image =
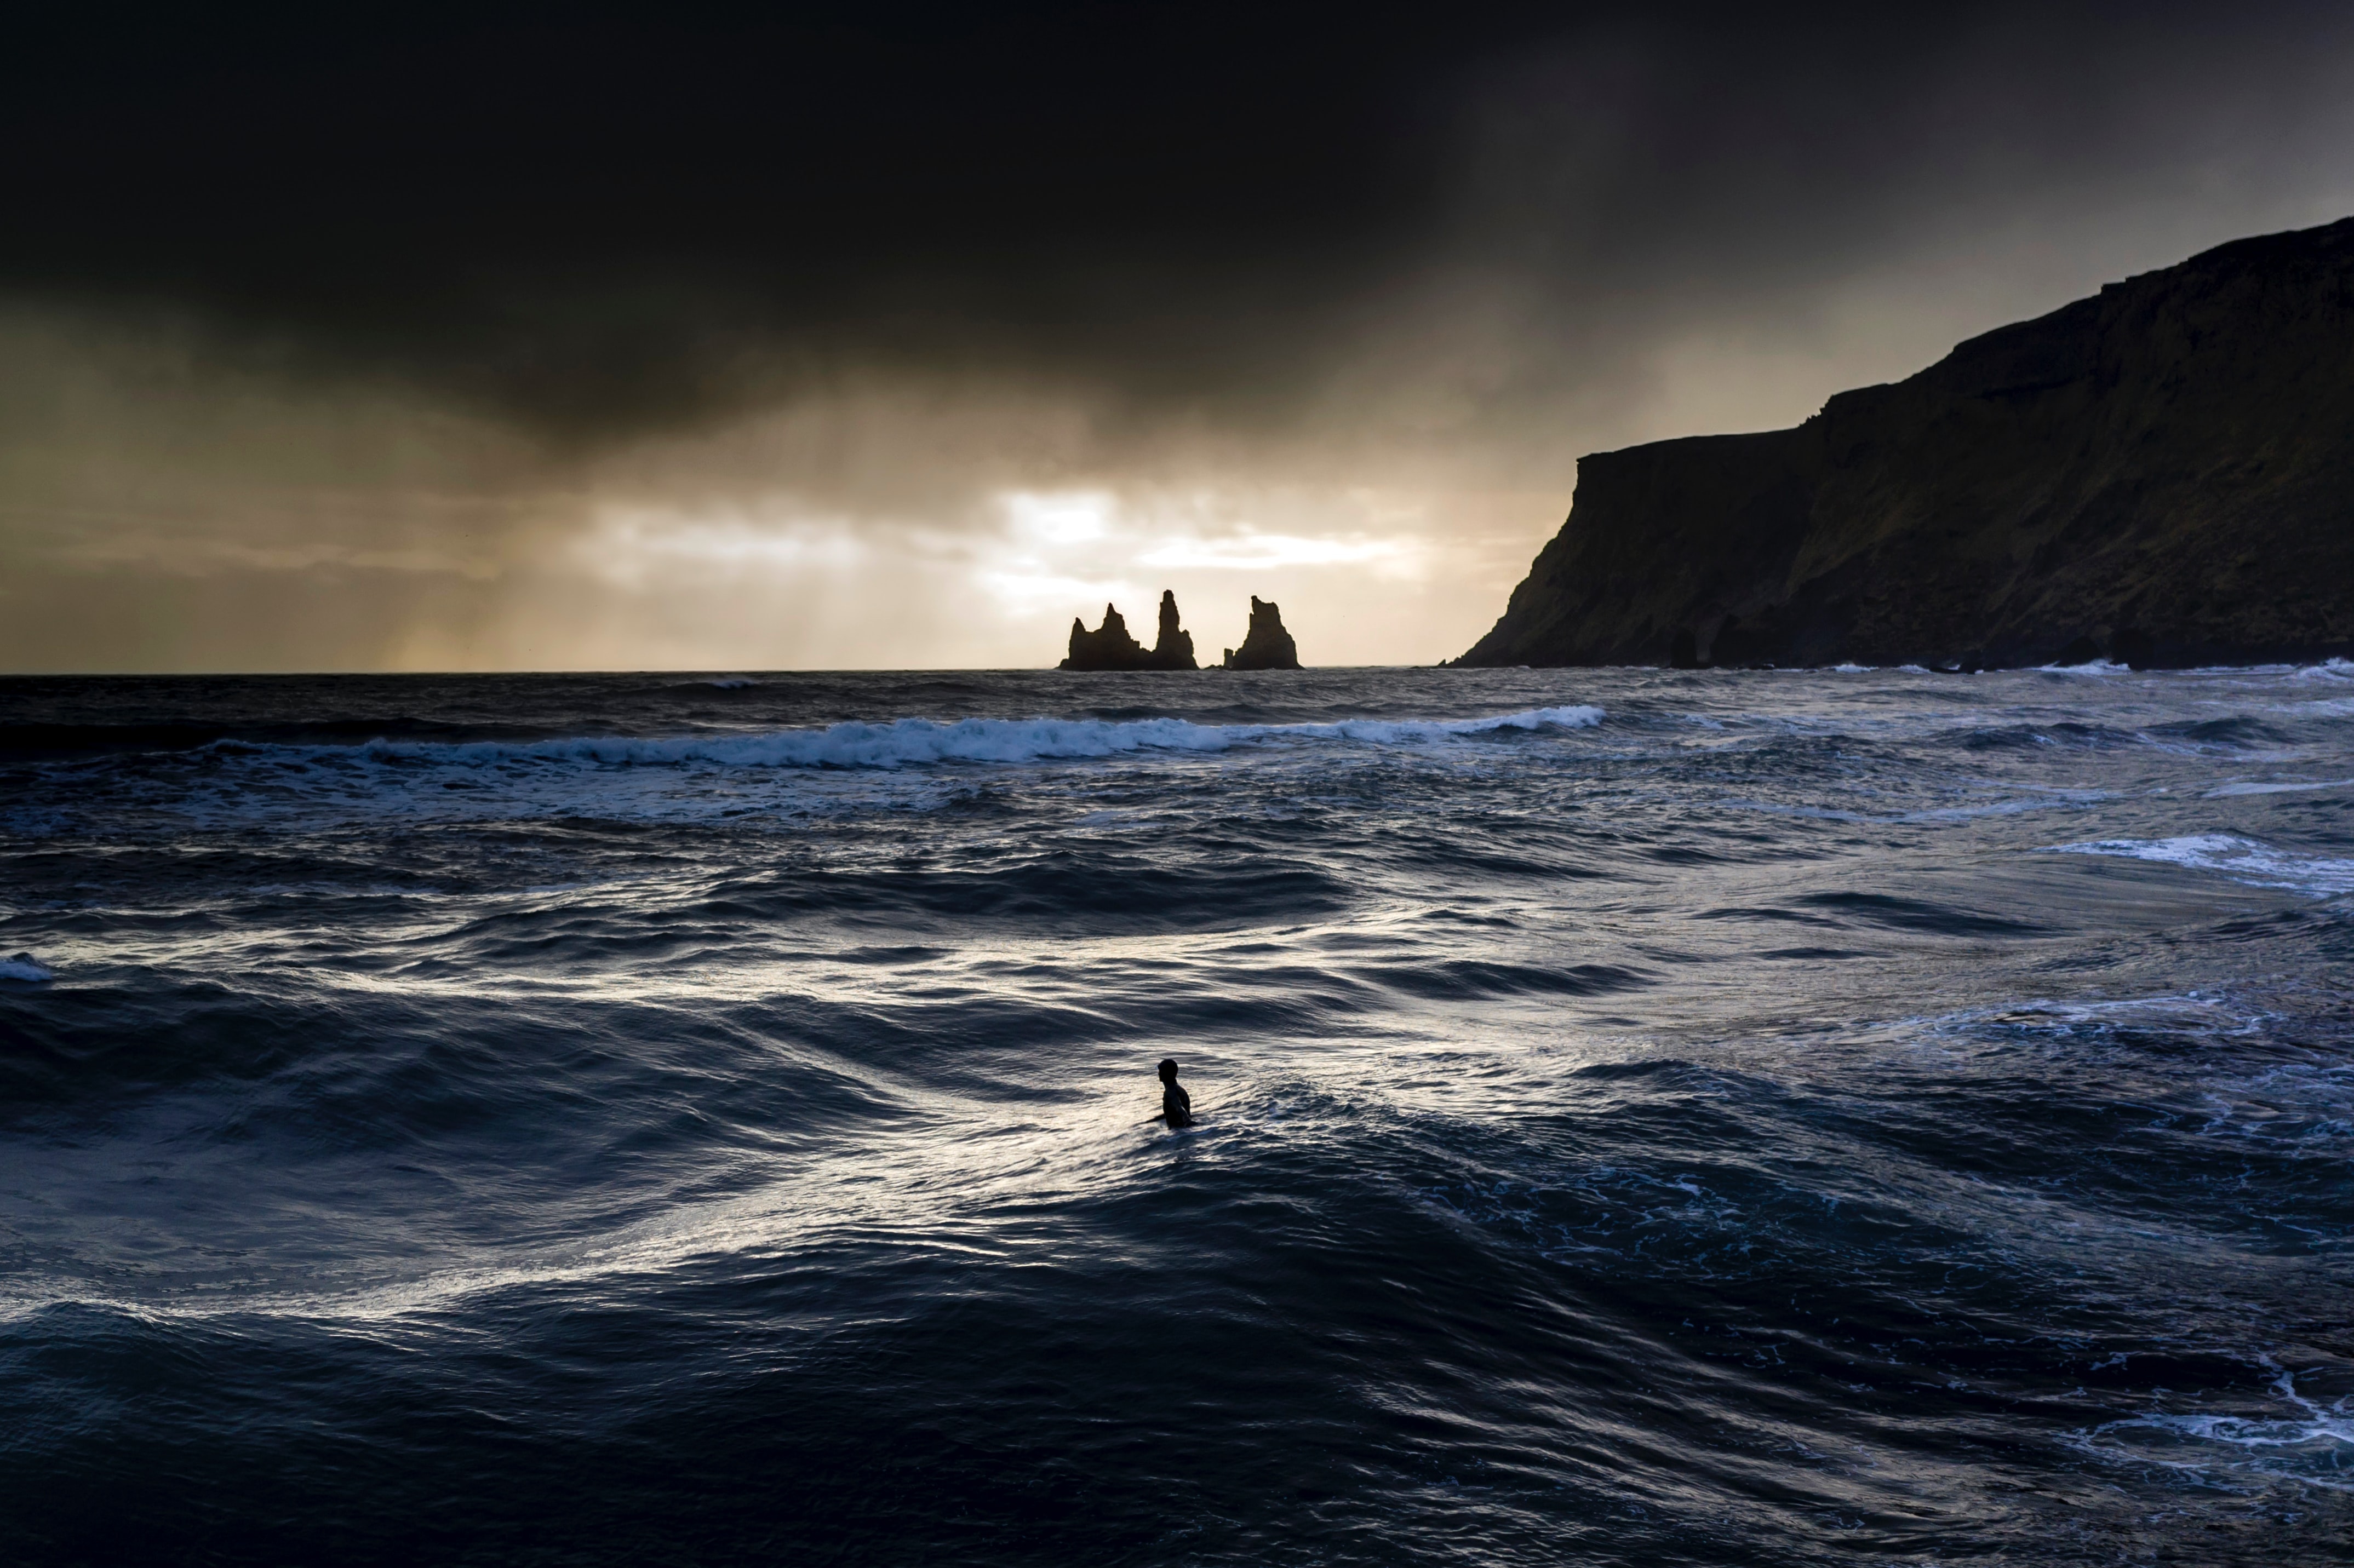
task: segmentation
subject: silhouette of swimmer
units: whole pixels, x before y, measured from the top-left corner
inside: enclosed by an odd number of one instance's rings
[[[1189,1093],[1177,1082],[1178,1064],[1172,1059],[1163,1059],[1158,1065],[1159,1075],[1164,1086],[1162,1110],[1158,1119],[1164,1120],[1172,1128],[1187,1127],[1193,1123]]]

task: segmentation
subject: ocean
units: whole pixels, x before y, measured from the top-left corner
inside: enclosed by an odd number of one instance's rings
[[[2354,665],[2224,671],[1490,671],[8,679],[0,702],[0,1559],[31,1564],[1591,1564],[2322,1563],[2354,1547]],[[1175,1057],[1201,1121],[1179,1132],[1154,1122],[1159,1058]]]

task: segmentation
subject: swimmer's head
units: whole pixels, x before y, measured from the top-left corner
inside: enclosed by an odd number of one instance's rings
[[[1158,1064],[1159,1077],[1165,1082],[1173,1081],[1178,1072],[1178,1065],[1174,1059],[1164,1059]]]

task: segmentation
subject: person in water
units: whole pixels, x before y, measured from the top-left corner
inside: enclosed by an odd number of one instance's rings
[[[1178,1064],[1172,1059],[1163,1059],[1158,1065],[1159,1076],[1164,1086],[1161,1118],[1172,1128],[1189,1127],[1193,1121],[1189,1093],[1177,1082]]]

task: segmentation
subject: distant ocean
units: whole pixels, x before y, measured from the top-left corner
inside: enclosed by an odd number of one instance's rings
[[[2321,1563],[2354,1547],[2354,665],[2183,673],[1532,671],[5,680],[0,706],[0,1561],[38,1564],[1594,1564]],[[1153,1125],[1160,1057],[1177,1058],[1200,1125]]]

